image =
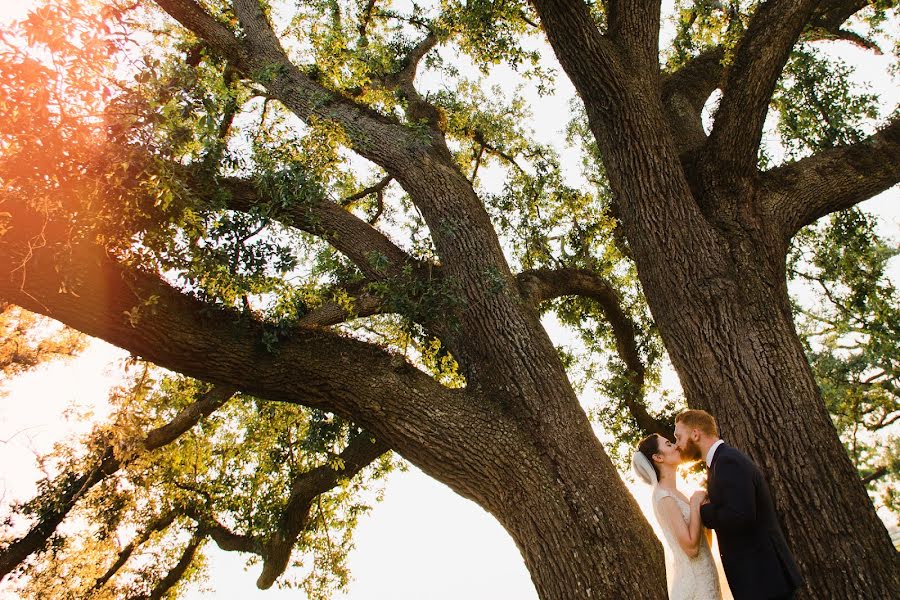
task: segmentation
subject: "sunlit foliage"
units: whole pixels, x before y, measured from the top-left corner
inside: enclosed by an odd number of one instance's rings
[[[458,365],[436,334],[420,324],[451,314],[459,299],[451,281],[414,279],[407,264],[395,275],[372,282],[318,230],[315,218],[295,228],[288,217],[309,214],[320,203],[336,204],[373,226],[414,259],[436,268],[436,253],[423,218],[396,182],[349,151],[348,132],[324,118],[302,122],[267,92],[265,71],[251,80],[152,6],[68,0],[47,3],[0,37],[0,233],[4,234],[4,203],[15,197],[38,220],[74,214],[67,237],[97,241],[128,265],[157,273],[210,306],[235,309],[265,322],[259,347],[272,352],[281,335],[326,305],[335,304],[350,315],[336,327],[342,334],[375,342],[406,358],[449,388],[467,385]],[[608,437],[608,452],[616,459],[643,434],[631,407],[639,404],[665,424],[684,403],[679,390],[664,385],[667,358],[618,225],[605,174],[581,108],[575,109],[567,131],[558,133],[571,147],[539,140],[530,125],[537,117],[534,103],[554,90],[556,72],[541,55],[536,17],[526,2],[372,2],[360,1],[269,2],[266,7],[292,59],[315,81],[381,116],[412,125],[437,121],[458,166],[482,197],[513,270],[586,269],[610,282],[635,349],[627,358],[605,311],[589,297],[562,297],[540,306],[545,319],[566,331],[572,341],[560,351],[573,383]],[[168,444],[148,450],[145,436],[176,418],[210,389],[207,385],[136,362],[112,399],[115,411],[85,439],[61,445],[45,460],[48,474],[34,499],[13,506],[5,542],[65,503],[66,521],[19,569],[19,587],[26,598],[115,597],[180,591],[204,578],[205,557],[220,524],[250,558],[281,526],[294,481],[317,468],[343,469],[340,453],[367,433],[335,415],[237,394]],[[899,307],[887,271],[897,245],[876,235],[872,218],[854,210],[829,219],[799,235],[790,265],[793,279],[813,283],[812,296],[796,300],[797,321],[829,410],[863,477],[873,476],[886,503],[896,508],[897,441],[862,433],[886,430],[897,418]],[[776,139],[763,159],[778,162],[860,139],[880,116],[874,95],[852,84],[848,67],[806,43],[797,47],[773,100]],[[395,465],[389,454],[316,496],[279,585],[301,586],[309,598],[326,598],[348,582],[346,559],[355,525],[381,493],[381,480]],[[672,18],[676,37],[664,60],[668,71],[718,44],[727,56],[757,2],[679,2]],[[51,355],[78,353],[83,342],[67,332],[46,342],[32,342],[30,316],[5,310],[0,363],[8,376]],[[253,182],[266,198],[244,210],[236,209],[226,184],[237,177]],[[73,480],[97,470],[107,457],[120,465],[82,493],[70,494]],[[202,1],[220,24],[239,31],[229,2]],[[876,3],[860,25],[871,36],[889,15],[887,3]],[[376,296],[383,313],[355,319],[354,300]],[[583,171],[575,177],[564,167],[572,146],[581,155]],[[150,298],[127,314],[136,328],[156,300]],[[418,51],[423,52],[416,86],[404,79]],[[492,86],[490,78],[502,69],[515,86]],[[596,20],[605,22],[603,3],[592,3]],[[371,255],[371,267],[384,268],[385,256]]]

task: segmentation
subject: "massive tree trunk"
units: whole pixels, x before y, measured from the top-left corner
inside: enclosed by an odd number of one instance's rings
[[[758,233],[742,229],[753,225],[742,222],[734,231],[721,230],[718,252],[726,259],[730,270],[715,280],[685,278],[679,285],[664,290],[649,283],[644,288],[666,345],[691,405],[708,410],[718,417],[724,438],[753,457],[767,475],[786,534],[806,580],[805,598],[855,598],[886,597],[898,584],[898,555],[833,427],[794,328],[785,281],[783,245],[779,239],[767,243]],[[698,272],[697,253],[670,258],[688,267],[680,273]],[[640,269],[651,258],[635,254]]]
[[[478,279],[461,288],[467,308],[456,315],[466,336],[448,336],[457,354],[466,359],[469,384],[465,390],[449,390],[384,351],[321,329],[297,328],[270,350],[261,347],[261,325],[248,315],[206,307],[152,275],[123,269],[104,249],[85,242],[74,244],[68,237],[66,224],[48,221],[18,206],[7,233],[0,239],[3,272],[0,295],[28,309],[45,314],[130,351],[161,366],[217,384],[232,386],[262,398],[299,403],[345,415],[432,477],[491,512],[512,536],[523,557],[542,600],[605,598],[666,598],[662,547],[603,450],[567,378],[557,352],[540,323],[536,309],[507,270],[497,291]],[[153,297],[153,310],[138,310],[137,324],[127,316]],[[40,248],[29,248],[29,242],[41,231],[45,242]],[[65,264],[69,285],[60,287],[60,264]],[[477,243],[460,234],[461,243]]]
[[[382,349],[316,326],[334,315],[310,317],[266,349],[261,342],[265,325],[252,316],[209,306],[150,275],[118,263],[108,249],[68,239],[68,224],[17,206],[0,241],[0,297],[113,343],[166,368],[275,401],[294,402],[344,415],[425,472],[491,512],[515,539],[542,600],[666,597],[661,546],[599,444],[569,382],[557,352],[540,323],[533,297],[510,271],[484,205],[450,155],[434,108],[418,97],[412,84],[416,61],[435,41],[427,37],[395,79],[409,106],[409,125],[326,89],[288,60],[258,1],[236,0],[233,5],[242,30],[239,37],[192,0],[157,0],[159,4],[248,78],[265,76],[264,88],[298,116],[341,124],[354,151],[378,164],[405,188],[427,223],[441,264],[417,262],[368,224],[329,203],[311,201],[282,216],[288,225],[319,235],[349,257],[372,282],[403,274],[407,265],[423,287],[440,285],[457,300],[416,321],[437,334],[463,368],[468,388],[451,391]],[[740,46],[714,134],[707,140],[696,123],[672,123],[658,70],[659,2],[608,1],[608,34],[601,34],[581,0],[534,1],[549,39],[585,103],[642,285],[689,401],[716,414],[729,441],[749,452],[768,473],[788,537],[806,576],[808,597],[887,598],[898,586],[897,558],[830,424],[792,326],[783,274],[787,242],[800,225],[899,178],[890,168],[868,188],[857,183],[845,199],[816,193],[794,202],[786,184],[821,166],[822,157],[765,182],[752,168],[768,91],[814,1],[768,2],[780,27],[754,41],[746,52]],[[225,179],[234,211],[254,205],[254,193]],[[876,140],[896,155],[900,146],[895,128]],[[686,104],[698,122],[704,94],[698,93]],[[771,65],[754,59],[760,47],[777,55]],[[765,19],[747,32],[767,31]],[[746,106],[728,102],[733,97],[746,99]],[[729,116],[749,114],[748,123]]]
[[[793,325],[785,279],[785,259],[790,238],[799,227],[824,214],[859,201],[897,181],[897,166],[851,154],[814,157],[787,167],[792,173],[757,173],[756,155],[769,100],[779,72],[816,3],[768,1],[758,10],[724,78],[716,66],[711,81],[682,91],[693,111],[692,120],[666,111],[656,63],[656,3],[623,2],[610,2],[608,32],[602,36],[581,2],[534,2],[554,50],[581,95],[614,192],[617,209],[648,303],[691,406],[707,409],[719,418],[725,438],[754,457],[768,476],[788,540],[797,557],[806,581],[803,598],[889,598],[900,586],[897,554],[832,426]],[[712,134],[706,139],[699,125],[699,110],[711,90],[721,83],[724,90]],[[867,142],[894,157],[898,155],[897,122]],[[837,169],[830,178],[798,194],[791,176],[809,182],[824,173],[823,166]]]

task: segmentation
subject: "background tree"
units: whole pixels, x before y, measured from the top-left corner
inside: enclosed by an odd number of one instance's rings
[[[44,9],[25,22],[22,38],[8,38],[0,79],[7,93],[3,138],[2,298],[113,343],[153,363],[222,389],[305,408],[348,424],[332,455],[355,447],[351,432],[391,450],[492,513],[515,539],[541,598],[665,597],[661,550],[592,430],[565,369],[578,359],[556,350],[539,320],[543,309],[580,328],[591,352],[604,354],[603,389],[612,397],[608,420],[621,433],[667,429],[665,417],[648,410],[644,399],[658,378],[663,342],[690,404],[717,413],[728,438],[749,451],[769,475],[785,529],[807,579],[808,597],[880,597],[898,585],[897,556],[831,423],[794,326],[786,281],[786,258],[792,238],[806,225],[891,187],[900,177],[897,124],[891,120],[878,132],[832,142],[778,166],[760,160],[762,130],[771,105],[791,124],[793,102],[778,103],[776,85],[796,46],[794,77],[823,67],[840,81],[840,69],[821,60],[804,67],[800,40],[837,39],[873,46],[845,25],[858,11],[878,19],[887,6],[853,2],[678,3],[677,38],[659,66],[659,2],[475,2],[405,7],[376,2],[273,4],[157,0],[167,17],[153,11],[86,11],[73,1]],[[525,104],[496,90],[487,96],[451,56],[458,51],[484,73],[500,62],[549,84],[527,35],[542,29],[584,104],[587,124],[572,125],[589,142],[592,190],[568,184],[554,149],[530,142]],[[179,536],[164,537],[172,572],[135,576],[150,596],[187,575],[205,540],[220,537],[267,560],[286,528],[277,509],[292,504],[293,477],[322,472],[313,452],[299,472],[272,472],[265,485],[277,490],[267,521],[221,532],[215,515],[240,514],[239,507],[216,505],[216,491],[193,485],[211,512],[178,515]],[[127,56],[134,81],[126,84],[105,71],[121,42],[152,30],[154,52]],[[116,469],[103,467],[105,452],[65,473],[110,482],[125,463],[112,451]],[[142,511],[136,546],[168,518],[164,511]],[[704,129],[701,110],[716,89],[722,92],[711,130]],[[488,189],[479,178],[488,167],[506,173],[502,190]],[[453,84],[427,90],[418,71],[439,73]],[[865,112],[852,107],[834,131],[853,129]],[[249,447],[241,459],[269,471],[272,464]],[[47,484],[49,499],[67,498],[65,479]],[[820,77],[782,88],[782,97],[821,81]],[[779,131],[808,134],[801,120]],[[179,480],[173,470],[159,477],[163,487]],[[300,433],[276,444],[285,453]],[[155,496],[177,500],[176,489]],[[84,586],[107,577],[98,571]]]
[[[12,378],[49,361],[60,358],[71,358],[78,355],[85,346],[85,336],[73,330],[56,326],[52,321],[13,305],[7,304],[0,311],[0,368],[5,378]]]
[[[814,289],[819,302],[815,308],[796,306],[799,328],[802,333],[807,354],[822,391],[823,398],[852,461],[870,490],[879,494],[884,504],[897,512],[896,484],[898,472],[896,435],[888,433],[899,417],[897,325],[899,318],[896,289],[885,274],[887,262],[899,252],[876,234],[872,218],[855,209],[834,216],[817,226],[801,233],[804,244],[797,247],[792,255],[791,270],[801,282]]]

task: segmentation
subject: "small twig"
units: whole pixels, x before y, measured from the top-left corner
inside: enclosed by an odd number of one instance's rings
[[[478,170],[480,166],[483,154],[485,150],[485,144],[479,144],[479,148],[476,154],[475,159],[475,163],[470,180],[469,178],[470,183],[474,184],[477,174]]]
[[[377,183],[358,192],[339,201],[339,204],[343,206],[347,206],[356,202],[372,194],[376,194],[383,191],[393,180],[392,175],[387,175]]]

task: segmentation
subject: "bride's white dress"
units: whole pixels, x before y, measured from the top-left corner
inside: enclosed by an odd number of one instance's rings
[[[692,559],[684,552],[678,542],[675,534],[661,517],[659,506],[660,500],[665,497],[673,497],[681,510],[685,523],[689,522],[690,512],[690,505],[676,494],[656,486],[653,495],[653,506],[656,517],[664,534],[667,563],[666,568],[670,600],[720,600],[722,596],[719,584],[717,568],[705,536],[702,534],[698,556]]]

